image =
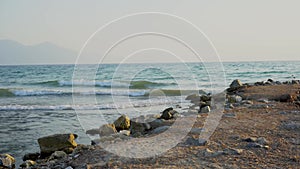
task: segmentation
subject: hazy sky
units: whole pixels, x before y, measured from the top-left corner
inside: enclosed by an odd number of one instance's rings
[[[47,41],[72,50],[78,52],[90,36],[99,28],[109,22],[115,19],[129,14],[141,12],[160,12],[172,14],[186,19],[202,30],[212,42],[219,53],[222,61],[285,60],[300,60],[300,24],[299,20],[300,14],[300,0],[251,0],[246,1],[236,0],[229,0],[223,1],[211,0],[207,1],[197,0],[191,1],[159,0],[143,1],[139,0],[133,1],[92,0],[88,1],[80,0],[50,0],[46,1],[34,0],[21,1],[13,0],[1,0],[0,5],[0,39],[8,39],[15,40],[24,44],[29,45],[36,44]],[[111,35],[108,31],[106,38],[114,37],[113,32],[120,30],[121,33],[123,27],[118,28],[114,27]],[[152,38],[157,48],[165,42]],[[163,25],[165,30],[173,30],[178,28]],[[127,22],[133,27],[142,23]],[[181,33],[191,34],[183,29]],[[121,49],[120,52],[115,51],[117,55],[122,55]],[[161,61],[167,60],[167,58],[161,57]],[[101,49],[102,44],[99,44],[99,49]],[[144,49],[148,45],[142,45]],[[142,42],[148,39],[141,39]],[[101,42],[106,42],[102,38]],[[165,48],[163,44],[160,48]],[[157,55],[161,52],[155,52]],[[123,29],[129,29],[129,27]]]

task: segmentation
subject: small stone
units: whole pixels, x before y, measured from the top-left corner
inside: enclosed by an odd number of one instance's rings
[[[255,137],[249,137],[245,139],[243,139],[243,141],[250,142],[256,142],[257,140],[257,138]]]
[[[0,154],[0,167],[14,168],[15,164],[16,161],[15,161],[14,157],[10,156],[12,155],[6,154]]]
[[[99,129],[89,129],[91,130],[87,130],[86,133],[87,134],[91,135],[95,135],[100,134],[100,133]]]
[[[63,151],[55,151],[50,157],[48,160],[49,161],[56,159],[63,159],[67,158],[67,154]]]
[[[169,129],[169,126],[163,126],[156,128],[149,133],[153,134],[158,134],[163,132]]]
[[[40,154],[41,153],[27,153],[29,154],[25,154],[23,157],[23,161],[25,161],[30,160],[35,161],[39,158]]]
[[[197,146],[203,146],[207,144],[207,140],[201,138],[197,139],[190,137],[186,139],[185,143],[186,145]]]
[[[224,113],[222,117],[229,118],[236,118],[236,114],[234,113],[225,113],[225,115]]]
[[[73,169],[73,167],[69,166],[64,169]]]
[[[120,116],[114,123],[115,127],[117,131],[124,130],[128,130],[130,127],[130,118],[126,115],[124,114]]]
[[[114,124],[104,124],[106,125],[102,125],[99,129],[99,133],[100,137],[107,136],[117,133],[117,131]]]
[[[244,100],[243,99],[242,104],[246,104],[251,105],[253,104],[253,101],[249,100]]]
[[[243,86],[242,82],[238,79],[234,80],[230,85],[230,88],[238,88]]]
[[[260,137],[258,138],[257,138],[256,142],[262,145],[265,145],[269,143],[264,137]]]
[[[118,133],[125,135],[125,136],[129,136],[130,135],[130,131],[128,130],[122,130]]]
[[[29,168],[37,164],[35,163],[37,162],[30,160],[26,160],[25,162],[20,165],[20,167],[25,168]]]
[[[242,97],[237,95],[229,95],[228,98],[228,102],[231,103],[238,103],[242,101]]]
[[[289,94],[283,94],[285,95],[281,95],[278,99],[275,100],[282,102],[290,102],[294,101],[292,96]]]
[[[200,134],[200,133],[205,131],[205,129],[203,128],[192,128],[190,131],[191,134]]]
[[[263,103],[268,103],[270,102],[266,99],[259,99],[256,101]]]
[[[209,113],[211,111],[210,106],[206,106],[200,109],[200,113]]]
[[[245,147],[250,148],[263,148],[264,146],[258,143],[252,142],[250,143]]]
[[[243,153],[243,149],[236,149],[232,148],[228,148],[223,150],[224,154],[231,155],[241,155]]]
[[[205,95],[201,95],[200,98],[200,100],[204,102],[211,101],[211,96]]]

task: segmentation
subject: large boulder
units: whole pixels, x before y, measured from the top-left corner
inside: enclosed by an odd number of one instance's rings
[[[130,127],[130,118],[127,116],[123,114],[123,115],[120,116],[114,123],[115,127],[117,131],[124,130],[128,130]]]
[[[75,147],[76,149],[77,145],[77,142],[76,144],[75,140],[77,137],[77,135],[75,134],[54,134],[56,135],[52,135],[44,137],[38,139],[38,143],[40,147],[41,155],[42,157],[46,157],[50,155],[56,151],[63,151],[67,153],[72,153]]]
[[[243,86],[242,82],[238,79],[234,80],[230,85],[230,88],[238,88]]]
[[[0,154],[0,168],[14,168],[15,166],[15,161],[14,157],[10,156],[12,155],[6,154]]]
[[[106,124],[102,125],[99,129],[99,133],[100,137],[107,136],[117,133],[117,131],[114,124]]]

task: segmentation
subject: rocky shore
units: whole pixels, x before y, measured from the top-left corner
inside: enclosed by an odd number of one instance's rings
[[[90,135],[100,135],[99,139],[92,140],[91,145],[82,145],[76,143],[77,134],[57,134],[37,139],[41,150],[23,156],[24,164],[16,167],[14,158],[8,154],[0,154],[0,168],[61,168],[67,169],[78,168],[297,168],[300,164],[300,81],[296,80],[284,82],[280,82],[269,79],[267,81],[250,84],[244,84],[239,80],[234,80],[225,92],[217,95],[205,94],[196,94],[186,97],[194,104],[188,109],[184,110],[177,108],[168,108],[157,114],[146,115],[131,119],[127,115],[122,115],[111,124],[105,124],[96,129],[85,131]],[[217,102],[222,102],[222,110],[220,119],[213,121],[217,127],[207,140],[198,135],[208,131],[206,121],[212,115],[216,114]],[[153,145],[144,149],[150,152],[143,151],[130,154],[138,146],[138,141],[142,139],[147,140],[156,139]],[[171,136],[185,131],[185,129],[189,129],[183,139],[178,144]],[[116,148],[121,148],[125,141],[129,146],[118,150],[119,154],[107,150],[112,145]],[[161,149],[172,147],[160,155]],[[146,157],[152,153],[157,153],[157,155]],[[162,136],[164,142],[159,142]],[[188,125],[192,122],[192,127]]]

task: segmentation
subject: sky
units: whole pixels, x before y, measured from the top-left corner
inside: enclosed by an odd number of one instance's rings
[[[91,0],[87,1],[81,0],[29,0],[25,1],[9,0],[1,0],[0,5],[0,39],[8,39],[20,42],[25,45],[33,45],[45,42],[49,42],[74,51],[77,53],[82,52],[85,58],[80,60],[92,63],[108,50],[114,43],[130,34],[139,33],[139,31],[157,31],[162,35],[144,35],[126,40],[107,55],[102,62],[120,62],[126,59],[130,62],[141,62],[145,60],[160,62],[166,62],[176,58],[186,61],[196,61],[195,57],[190,57],[191,51],[183,52],[185,47],[174,40],[170,40],[171,35],[163,38],[162,34],[169,34],[178,37],[200,51],[201,59],[205,61],[215,61],[219,59],[223,61],[258,61],[281,60],[300,60],[300,24],[299,20],[300,12],[300,0],[254,0],[248,1],[232,0],[220,1],[214,0],[207,1],[197,0],[186,1],[166,0],[155,0],[147,1],[135,0],[117,1]],[[143,15],[135,17],[124,17],[136,13],[165,13],[160,15]],[[218,52],[219,58],[214,54],[210,55],[212,49]],[[202,33],[194,31],[196,26]],[[104,31],[98,29],[106,25]],[[107,24],[119,18],[121,20]],[[94,57],[87,56],[94,55]]]

